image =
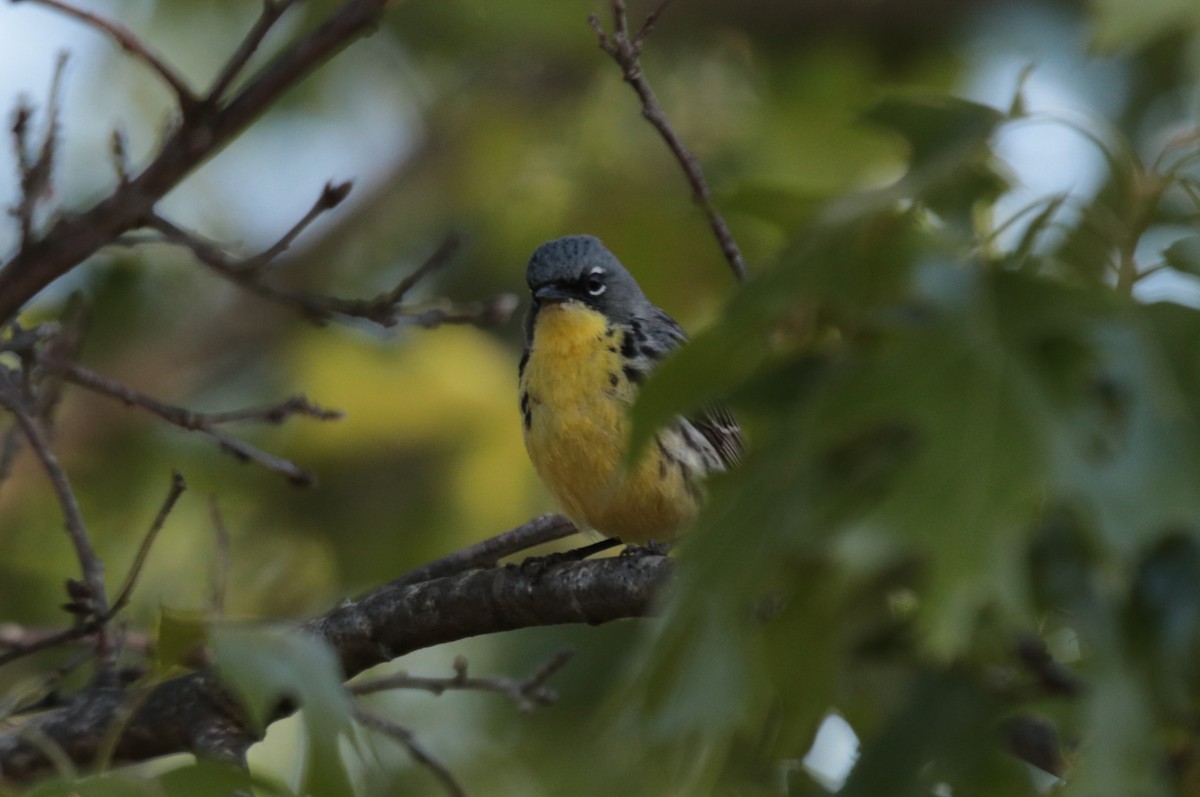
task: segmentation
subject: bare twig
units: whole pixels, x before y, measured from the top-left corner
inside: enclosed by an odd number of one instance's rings
[[[216,552],[211,589],[211,606],[213,615],[218,619],[224,615],[230,564],[230,540],[217,497],[214,493],[209,498],[210,516],[213,528]]]
[[[67,532],[75,549],[90,606],[89,615],[102,616],[107,613],[108,604],[104,582],[104,568],[91,543],[78,503],[65,472],[46,440],[39,425],[22,403],[9,373],[0,372],[0,405],[12,414],[30,446],[45,470],[53,488],[63,513]]]
[[[320,195],[306,214],[273,245],[259,254],[246,260],[239,266],[239,270],[254,271],[261,270],[287,249],[297,236],[322,214],[338,206],[352,190],[352,182],[347,181],[340,183],[327,182]]]
[[[31,154],[28,139],[28,126],[33,114],[32,108],[23,102],[17,106],[12,127],[13,143],[20,176],[21,197],[18,203],[9,213],[18,220],[22,248],[31,245],[35,237],[34,218],[38,203],[50,193],[51,180],[58,143],[59,125],[59,98],[63,74],[68,58],[67,53],[63,52],[58,55],[47,102],[46,121],[36,157]]]
[[[538,545],[564,538],[578,531],[567,518],[560,515],[542,515],[520,526],[450,554],[413,570],[390,583],[391,588],[401,587],[451,575],[468,570],[494,566],[501,558],[523,551]]]
[[[456,657],[453,664],[454,676],[440,678],[415,676],[406,673],[400,673],[351,685],[348,689],[358,696],[396,689],[417,689],[440,695],[447,691],[482,691],[500,694],[508,698],[522,711],[531,711],[539,705],[547,705],[557,700],[557,693],[544,684],[550,677],[568,663],[574,651],[564,650],[556,654],[527,677],[520,680],[504,676],[479,678],[469,676],[467,659],[462,656]]]
[[[160,77],[174,92],[182,110],[187,114],[196,106],[198,100],[191,90],[172,68],[148,48],[132,31],[118,23],[104,18],[96,14],[76,7],[62,0],[26,0],[54,9],[96,29],[110,38],[125,51],[142,62]]]
[[[430,256],[416,269],[405,277],[390,291],[379,297],[382,301],[395,305],[405,298],[410,291],[422,280],[431,274],[447,265],[459,250],[464,242],[464,237],[456,232],[451,232],[442,241]]]
[[[213,413],[201,413],[165,403],[74,363],[45,359],[40,361],[46,369],[77,385],[118,400],[127,405],[144,409],[183,429],[207,435],[218,442],[222,448],[243,461],[251,461],[283,475],[295,484],[306,485],[315,482],[315,476],[289,460],[273,455],[228,434],[218,427],[227,422],[251,420],[278,423],[291,415],[300,414],[321,420],[341,418],[340,412],[325,410],[308,402],[303,396],[294,397],[275,405],[236,411]]]
[[[241,73],[267,34],[283,14],[294,4],[295,0],[264,0],[262,11],[252,27],[215,80],[206,97],[209,102],[216,103],[222,100],[226,91]]]
[[[187,484],[180,472],[173,470],[171,484],[167,495],[139,548],[121,589],[113,603],[109,615],[114,616],[127,604],[152,546],[178,499],[187,488]]]
[[[624,80],[631,85],[642,101],[642,116],[654,126],[677,159],[692,187],[694,200],[703,210],[726,259],[738,280],[744,280],[746,276],[746,265],[734,238],[723,217],[716,207],[698,159],[687,149],[667,118],[642,70],[639,59],[644,39],[650,32],[670,0],[664,0],[649,16],[635,35],[630,35],[624,0],[612,0],[613,32],[609,36],[595,14],[589,15],[589,23],[596,33],[600,47],[621,67]]]
[[[184,113],[179,124],[169,131],[159,149],[143,170],[88,208],[62,216],[50,232],[30,246],[22,247],[0,270],[0,325],[12,320],[22,307],[45,287],[124,234],[143,225],[158,201],[200,164],[229,143],[289,89],[354,40],[374,30],[387,7],[395,0],[347,0],[307,34],[291,43],[225,101],[200,113]],[[61,0],[53,0],[56,8],[62,5]]]
[[[114,129],[110,138],[110,154],[114,171],[121,186],[129,182],[129,165],[127,147],[124,133],[118,129]]]
[[[6,430],[0,442],[0,486],[4,483],[11,473],[12,464],[20,450],[20,427],[15,423]]]
[[[232,257],[211,241],[183,229],[161,216],[151,215],[145,224],[163,234],[162,240],[126,239],[122,243],[170,243],[185,247],[212,271],[264,299],[293,308],[316,323],[323,323],[336,316],[364,319],[390,328],[402,322],[429,328],[445,324],[493,324],[505,322],[518,305],[513,294],[502,294],[488,301],[459,306],[445,305],[407,307],[400,302],[419,280],[444,264],[457,246],[457,236],[449,236],[417,270],[407,275],[393,288],[368,299],[348,299],[280,288],[263,281],[260,268],[254,266],[256,258],[241,260]]]
[[[101,632],[97,641],[98,655],[104,656],[99,671],[110,677],[120,648],[107,639],[105,627],[128,603],[150,549],[171,510],[186,487],[182,475],[174,471],[168,494],[138,551],[117,597],[109,607],[101,608],[104,604],[92,602],[96,610],[89,616],[80,616],[78,622],[70,628],[52,632],[46,631],[28,632],[16,626],[8,626],[0,636],[0,648],[8,648],[0,654],[0,666],[34,653]],[[0,405],[5,400],[0,391]]]
[[[355,704],[352,709],[354,718],[363,726],[384,734],[393,739],[403,746],[416,762],[430,771],[438,780],[449,794],[455,797],[467,797],[467,793],[448,768],[432,755],[418,740],[410,729],[378,713]]]

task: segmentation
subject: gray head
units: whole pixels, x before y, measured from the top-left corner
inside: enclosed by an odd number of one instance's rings
[[[598,238],[586,234],[556,239],[543,244],[533,253],[527,268],[526,279],[533,296],[535,313],[538,306],[548,303],[575,301],[602,313],[614,322],[627,323],[636,317],[646,316],[651,306],[635,280],[611,252],[607,250]]]

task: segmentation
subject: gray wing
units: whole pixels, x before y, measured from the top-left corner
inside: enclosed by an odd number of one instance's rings
[[[633,382],[640,382],[661,359],[687,342],[687,335],[677,322],[661,309],[654,307],[648,318],[633,320],[624,344],[623,353],[630,364],[626,369],[626,374]],[[726,469],[739,463],[745,448],[743,435],[739,425],[729,409],[720,403],[711,402],[684,418],[711,444]]]

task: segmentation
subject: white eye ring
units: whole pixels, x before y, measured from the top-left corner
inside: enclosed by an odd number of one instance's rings
[[[598,297],[606,291],[607,287],[602,278],[604,271],[602,268],[596,267],[589,272],[587,283],[588,283],[587,290],[588,294],[594,297]]]

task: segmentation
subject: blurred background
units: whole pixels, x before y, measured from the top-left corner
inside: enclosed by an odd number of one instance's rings
[[[415,268],[450,231],[466,234],[467,244],[444,271],[424,283],[418,299],[482,300],[509,291],[523,300],[506,325],[383,330],[366,323],[335,323],[321,329],[216,279],[185,253],[158,246],[135,252],[108,250],[43,293],[28,319],[51,316],[76,292],[88,299],[83,364],[149,394],[202,411],[267,403],[301,391],[322,406],[346,412],[334,423],[295,419],[278,428],[237,430],[262,448],[293,459],[319,477],[307,490],[224,455],[213,445],[114,403],[70,388],[58,415],[56,442],[112,582],[122,576],[177,467],[191,485],[150,556],[128,618],[134,627],[152,628],[161,609],[207,612],[216,559],[208,496],[217,496],[231,535],[232,561],[225,611],[232,617],[305,618],[422,563],[554,509],[523,454],[515,389],[524,308],[523,265],[540,242],[573,232],[597,234],[624,261],[652,299],[693,332],[711,323],[736,287],[677,164],[642,116],[634,95],[598,47],[587,14],[608,22],[607,5],[576,1],[407,0],[389,11],[384,26],[319,70],[208,164],[191,176],[159,207],[176,223],[249,254],[267,246],[303,215],[328,180],[354,180],[348,201],[316,222],[294,245],[279,276],[285,283],[342,296],[372,296]],[[696,152],[752,271],[769,267],[797,225],[828,199],[858,189],[887,184],[904,171],[907,145],[889,131],[863,121],[863,112],[891,93],[953,93],[1007,111],[1021,86],[1029,117],[1002,128],[993,145],[1010,184],[991,210],[998,223],[1035,199],[1062,192],[1087,202],[1105,186],[1105,156],[1077,126],[1103,137],[1111,127],[1153,152],[1172,131],[1196,120],[1200,8],[1193,0],[677,0],[649,39],[642,63],[679,135]],[[414,672],[447,675],[453,655],[466,654],[475,672],[524,673],[565,645],[579,649],[576,661],[555,679],[562,702],[530,716],[479,694],[393,698],[397,713],[480,794],[566,793],[548,781],[542,757],[589,715],[628,656],[640,630],[635,626],[527,631],[448,646],[407,657],[402,666]],[[113,130],[125,133],[134,169],[152,154],[171,110],[171,97],[153,76],[91,30],[30,2],[0,7],[0,102],[11,108],[26,94],[42,122],[55,60],[68,51],[53,206],[82,208],[114,185],[108,148]],[[53,628],[62,623],[62,580],[76,573],[58,509],[40,469],[26,452],[0,490],[0,620]],[[254,18],[259,4],[243,0],[135,0],[79,3],[124,22],[199,87],[206,86]],[[1200,304],[1198,280],[1169,270],[1139,283],[1141,297]],[[257,64],[337,4],[312,0],[292,11],[267,40]],[[283,723],[255,755],[285,778],[295,765]],[[377,743],[383,766],[363,768],[367,781],[385,782],[410,763],[386,742]],[[0,147],[0,205],[16,203],[18,181],[11,147]],[[59,653],[0,671],[0,690],[33,676]],[[437,793],[426,773],[404,775],[410,793]],[[15,225],[0,225],[0,252],[15,247]],[[638,25],[651,4],[631,3],[631,17]],[[1002,243],[1020,239],[1022,223],[1003,231]]]

